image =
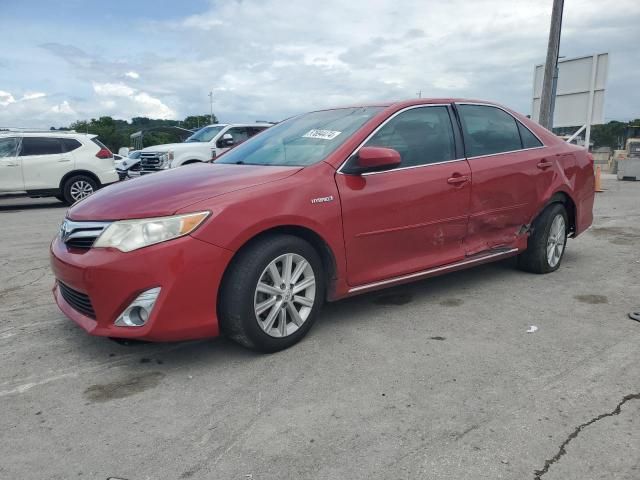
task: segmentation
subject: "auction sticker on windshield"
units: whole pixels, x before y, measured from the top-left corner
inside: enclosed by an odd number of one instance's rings
[[[305,138],[309,138],[320,139],[331,140],[338,136],[342,132],[336,131],[316,129],[313,129],[302,136]]]

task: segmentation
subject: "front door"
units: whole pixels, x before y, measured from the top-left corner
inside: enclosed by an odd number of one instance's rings
[[[18,139],[14,137],[4,137],[0,139],[0,192],[12,192],[24,190],[24,183],[22,173],[21,160],[17,157],[18,143]]]
[[[69,152],[64,152],[61,141],[57,138],[51,137],[23,137],[21,151],[20,155],[23,163],[23,172],[26,190],[54,189],[60,187],[60,182],[66,173],[70,172],[74,167],[74,163],[73,154]]]
[[[453,126],[448,106],[421,106],[404,110],[392,117],[365,142],[364,146],[381,146],[395,149],[400,153],[402,161],[399,167],[392,170],[356,175],[337,173],[336,180],[341,200],[349,285],[356,286],[417,272],[464,258],[463,240],[466,232],[471,188],[470,169],[461,152],[457,154]],[[355,161],[355,154],[348,162]]]

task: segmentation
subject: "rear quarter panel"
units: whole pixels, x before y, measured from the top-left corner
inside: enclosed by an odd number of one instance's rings
[[[574,237],[586,230],[593,222],[593,208],[595,191],[593,164],[586,149],[567,143],[532,120],[514,111],[509,111],[539,137],[547,147],[546,152],[548,157],[554,159],[554,177],[547,191],[539,197],[540,204],[536,215],[540,213],[555,194],[559,192],[565,193],[572,199],[576,206],[576,223]]]
[[[585,149],[578,147],[572,147],[572,154],[575,159],[575,179],[573,193],[573,198],[576,205],[576,229],[574,236],[578,235],[590,227],[593,221],[593,208],[595,196],[595,180],[593,162],[590,156]]]

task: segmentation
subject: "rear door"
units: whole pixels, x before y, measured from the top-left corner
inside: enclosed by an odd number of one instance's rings
[[[54,189],[59,188],[62,177],[74,168],[74,164],[72,154],[68,153],[63,150],[63,145],[60,139],[53,137],[35,137],[25,136],[22,141],[22,145],[20,155],[22,160],[24,181],[26,190]]]
[[[0,137],[0,192],[5,192],[20,191],[24,190],[24,184],[22,170],[21,159],[17,156],[19,144],[19,139],[16,137]]]
[[[336,177],[342,208],[349,285],[356,286],[416,272],[464,258],[463,240],[466,232],[471,188],[470,169],[460,147],[456,148],[458,130],[454,129],[449,106],[445,105],[411,107],[397,113],[376,130],[362,146],[381,146],[395,149],[401,154],[402,163],[397,169],[356,175],[338,172]],[[354,154],[343,169],[348,171],[349,163],[356,161]]]
[[[511,245],[524,230],[540,207],[540,202],[553,183],[555,155],[549,155],[548,150],[536,136],[508,112],[496,106],[460,103],[455,105],[462,125],[466,153],[473,179],[468,235],[465,241],[467,255]]]

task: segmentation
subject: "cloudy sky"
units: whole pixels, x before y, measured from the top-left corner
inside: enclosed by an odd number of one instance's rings
[[[134,116],[177,118],[209,112],[208,91],[214,92],[214,110],[222,121],[278,120],[295,113],[330,106],[370,101],[406,99],[421,91],[424,97],[471,97],[498,101],[526,114],[530,114],[533,66],[544,61],[552,0],[322,0],[208,0],[0,0],[0,126],[48,127],[66,125],[75,120],[107,115],[128,120]],[[611,58],[605,110],[606,120],[640,118],[640,0],[565,0],[561,54],[570,57],[608,51]]]

